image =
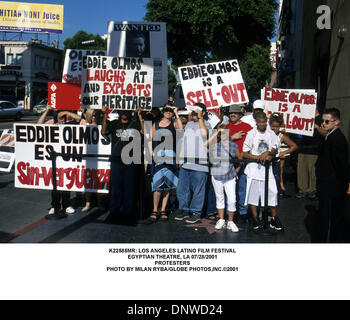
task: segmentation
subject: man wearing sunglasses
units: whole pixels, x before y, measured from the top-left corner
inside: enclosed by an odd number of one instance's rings
[[[327,132],[327,134],[321,143],[319,150],[318,158],[316,164],[317,187],[319,195],[319,210],[321,221],[321,242],[335,242],[337,243],[344,242],[344,213],[345,195],[350,193],[350,178],[348,142],[340,129],[340,113],[338,109],[334,108],[330,108],[325,110],[322,116],[322,126]]]

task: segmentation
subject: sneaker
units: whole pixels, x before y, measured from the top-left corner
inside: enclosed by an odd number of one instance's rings
[[[233,221],[229,221],[227,224],[227,229],[232,231],[233,232],[238,232],[239,230],[235,223]]]
[[[294,196],[298,199],[306,198],[304,197],[307,196],[303,193],[299,192]]]
[[[190,224],[194,224],[201,221],[200,216],[201,215],[192,213],[189,218],[186,218],[185,222]]]
[[[259,218],[257,217],[253,217],[252,220],[253,228],[254,230],[258,230],[258,229],[262,228],[262,226]]]
[[[51,208],[48,213],[50,215],[56,214],[55,213],[55,209],[53,208]]]
[[[270,228],[274,229],[278,231],[280,231],[284,230],[284,228],[280,221],[278,217],[273,217],[275,218],[271,218],[270,223]]]
[[[224,219],[219,219],[216,224],[215,227],[217,230],[220,230],[224,228],[226,224],[226,223]]]
[[[67,214],[74,214],[75,213],[75,209],[70,206],[71,207],[67,207],[65,211]]]
[[[186,212],[182,210],[178,209],[175,213],[175,215],[174,220],[179,221],[181,221],[187,218],[189,218],[189,216],[188,212]]]

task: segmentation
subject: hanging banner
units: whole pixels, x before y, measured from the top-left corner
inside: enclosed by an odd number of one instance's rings
[[[272,88],[265,88],[261,90],[261,98],[265,103],[265,109],[268,114],[278,113],[283,115],[286,132],[308,136],[313,136],[314,130],[314,123],[316,111],[317,97],[317,93],[313,90],[282,89]]]
[[[111,151],[111,147],[110,142],[106,141],[101,134],[101,126],[57,125],[18,124],[14,124],[15,140],[15,156],[16,160],[15,171],[15,187],[21,188],[53,190],[53,184],[52,157],[52,152],[62,153],[67,155],[57,157],[56,168],[57,190],[62,191],[93,192],[108,193],[109,187],[110,163],[108,158],[82,158],[81,155],[86,154],[92,154],[109,155]]]
[[[248,103],[249,99],[237,60],[233,60],[206,64],[188,66],[179,68],[179,74],[185,101],[186,105],[190,106],[200,102],[205,104],[208,110],[228,106],[234,104],[241,104]]]
[[[66,52],[63,71],[62,78],[62,83],[76,84],[80,86],[82,81],[82,69],[83,58],[89,55],[94,56],[105,56],[107,55],[105,50],[89,50],[71,49],[67,49]]]
[[[62,5],[43,4],[33,3],[12,2],[6,1],[0,1],[0,31],[24,32],[35,33],[54,33],[61,34],[63,31],[63,14],[64,6]]]
[[[53,82],[48,82],[48,104],[51,105],[52,109],[57,110],[80,110],[81,106],[81,87],[79,86],[65,83]]]
[[[88,56],[83,62],[82,97],[82,106],[88,108],[100,109],[102,106],[106,106],[110,109],[125,110],[135,110],[138,108],[149,111],[152,107],[153,87],[153,60],[149,58],[129,58],[92,56]]]
[[[163,106],[168,100],[168,60],[167,51],[166,24],[163,22],[141,22],[121,21],[117,22],[109,20],[108,25],[107,50],[108,56],[129,57],[134,57],[153,58],[153,70],[154,75],[153,84],[153,95],[152,106],[157,107]]]

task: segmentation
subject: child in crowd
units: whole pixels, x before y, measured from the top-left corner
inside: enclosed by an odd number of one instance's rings
[[[216,205],[219,219],[218,220],[215,227],[217,229],[222,229],[225,227],[233,232],[238,232],[239,230],[235,223],[233,222],[234,214],[236,210],[236,182],[235,178],[237,174],[234,165],[230,160],[232,158],[240,158],[240,153],[237,145],[230,138],[230,134],[225,124],[220,124],[217,131],[212,135],[206,143],[211,152],[215,152],[212,162],[212,166],[210,172],[216,198]],[[227,225],[224,217],[225,211],[225,194],[227,198],[227,202],[228,220]]]
[[[263,112],[258,112],[255,116],[257,126],[248,132],[243,148],[243,157],[249,159],[257,160],[258,163],[253,162],[248,164],[246,167],[245,172],[247,176],[247,187],[246,202],[250,206],[253,217],[253,229],[258,230],[261,226],[258,215],[259,200],[262,206],[265,206],[265,161],[271,161],[273,156],[275,156],[278,150],[279,140],[275,133],[271,130],[267,130],[267,115]],[[283,226],[277,216],[277,209],[276,211],[278,193],[276,184],[271,167],[270,165],[269,170],[268,206],[269,205],[271,214],[270,227],[279,231],[283,230]]]
[[[275,132],[279,139],[279,143],[277,153],[278,160],[273,165],[273,170],[280,196],[287,197],[285,193],[286,190],[284,184],[283,175],[285,160],[290,154],[298,149],[297,144],[290,139],[286,134],[281,131],[281,128],[284,124],[283,116],[277,113],[271,115],[269,122],[271,130]]]

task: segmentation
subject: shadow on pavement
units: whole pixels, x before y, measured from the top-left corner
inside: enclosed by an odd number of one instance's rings
[[[307,211],[307,215],[305,219],[304,220],[305,226],[307,231],[310,236],[310,239],[312,243],[319,243],[320,241],[320,220],[318,215],[318,211],[316,205],[312,205],[308,204],[309,205],[305,205],[305,210]]]
[[[87,224],[97,219],[105,213],[107,211],[100,209],[96,208],[95,210],[83,218],[65,227],[57,232],[42,240],[38,243],[54,243],[59,242],[59,241],[75,231]]]

